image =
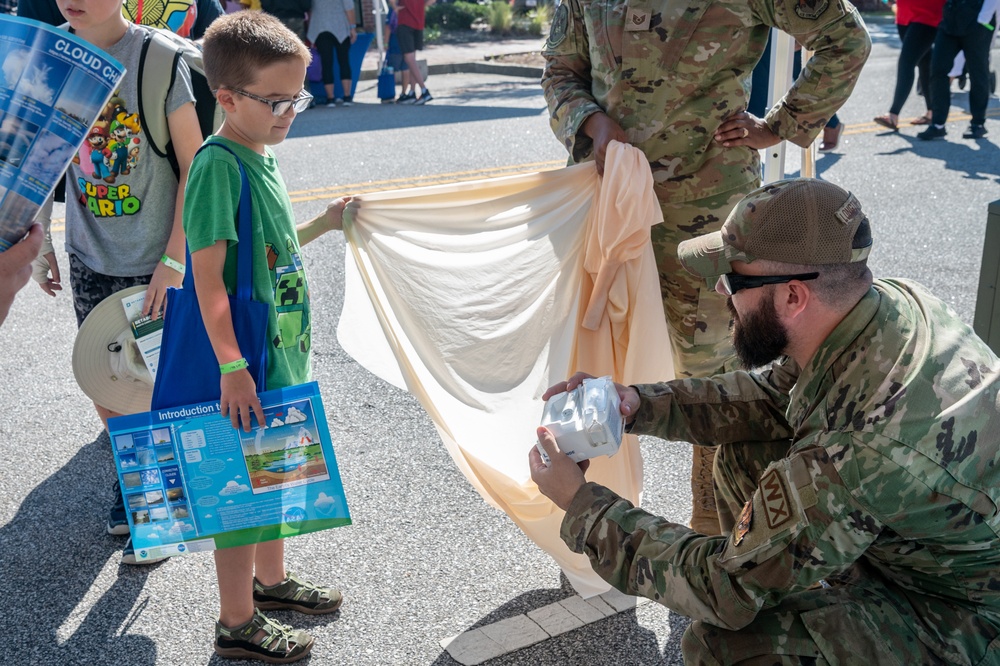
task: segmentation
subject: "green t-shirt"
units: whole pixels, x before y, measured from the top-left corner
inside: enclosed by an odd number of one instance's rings
[[[205,141],[225,144],[237,154],[245,169],[251,189],[253,250],[253,299],[269,304],[267,388],[274,389],[311,381],[310,341],[311,329],[308,290],[291,204],[273,152],[267,147],[267,155],[260,155],[239,144],[217,136],[211,136]],[[221,240],[230,241],[223,277],[229,294],[235,294],[237,243],[245,239],[238,238],[236,217],[241,187],[239,168],[232,154],[221,148],[208,148],[198,153],[191,166],[186,187],[183,223],[190,252],[194,253]]]

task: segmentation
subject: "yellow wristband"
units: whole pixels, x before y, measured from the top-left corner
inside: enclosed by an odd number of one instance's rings
[[[248,368],[249,365],[246,359],[242,357],[229,363],[219,365],[220,374],[228,374],[240,370]]]
[[[170,268],[184,275],[185,269],[185,265],[171,258],[167,254],[163,254],[160,261],[165,265]]]

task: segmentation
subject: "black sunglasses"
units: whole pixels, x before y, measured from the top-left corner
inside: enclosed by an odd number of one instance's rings
[[[719,278],[719,282],[722,286],[722,290],[725,294],[730,296],[741,290],[755,288],[771,284],[787,283],[793,280],[807,281],[820,277],[818,272],[780,276],[757,276],[732,273],[723,274]]]

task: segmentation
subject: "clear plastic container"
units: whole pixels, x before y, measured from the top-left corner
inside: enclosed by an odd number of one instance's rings
[[[620,412],[620,401],[610,376],[587,379],[574,390],[552,396],[545,404],[540,424],[552,432],[562,452],[576,462],[604,455],[612,456],[620,447],[624,431],[624,421]],[[538,448],[545,463],[550,462],[539,443]]]

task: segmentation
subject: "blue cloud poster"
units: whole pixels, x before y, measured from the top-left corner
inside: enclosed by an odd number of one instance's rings
[[[0,14],[0,253],[25,236],[43,202],[53,190],[86,137],[89,129],[109,100],[125,72],[124,66],[101,50],[67,31],[32,20]]]
[[[221,417],[217,401],[117,417],[109,420],[109,431],[137,559],[141,560],[248,544],[298,535],[350,524],[351,520],[317,383],[311,383],[260,393],[266,423],[247,432],[233,428],[228,417]]]

